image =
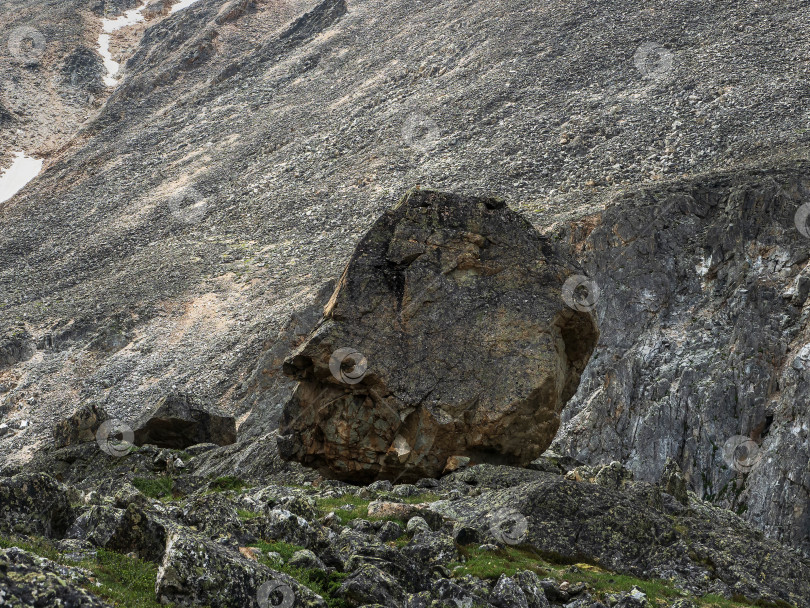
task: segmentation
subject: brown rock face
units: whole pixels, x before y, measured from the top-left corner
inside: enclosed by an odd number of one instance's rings
[[[499,200],[470,198],[415,189],[376,222],[358,245],[317,328],[283,366],[286,373],[300,381],[291,400],[285,406],[279,441],[281,456],[320,469],[324,475],[364,482],[379,478],[410,480],[425,476],[438,477],[450,456],[468,456],[472,461],[526,465],[548,447],[559,425],[559,412],[572,395],[599,336],[594,315],[567,307],[562,298],[563,282],[576,270],[531,224]]]

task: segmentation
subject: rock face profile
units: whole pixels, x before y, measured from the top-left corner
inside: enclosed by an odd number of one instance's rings
[[[469,457],[473,463],[528,464],[548,447],[558,427],[560,410],[574,392],[599,335],[593,313],[567,307],[562,296],[563,283],[577,270],[529,222],[497,199],[472,198],[412,189],[399,204],[381,216],[357,246],[316,329],[284,363],[284,372],[300,381],[283,413],[278,446],[283,457],[321,470],[323,474],[347,480],[408,479],[440,475],[450,457]]]

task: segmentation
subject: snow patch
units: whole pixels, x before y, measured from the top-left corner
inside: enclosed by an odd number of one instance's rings
[[[15,159],[11,167],[4,171],[0,177],[0,204],[10,199],[28,183],[39,174],[42,168],[43,160],[26,156],[23,152],[15,154]]]

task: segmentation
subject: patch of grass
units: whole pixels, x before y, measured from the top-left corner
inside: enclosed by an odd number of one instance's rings
[[[336,596],[339,588],[343,582],[349,575],[346,573],[333,573],[329,574],[321,570],[308,570],[289,567],[282,567],[281,570],[290,575],[303,585],[322,597],[329,608],[350,608],[350,604],[344,600]]]
[[[483,551],[474,546],[459,546],[459,551],[466,561],[462,563],[458,562],[453,562],[447,565],[456,577],[470,574],[482,579],[496,580],[502,573],[512,577],[518,570],[532,570],[543,577],[549,571],[543,567],[545,565],[535,553],[524,549],[510,546],[494,551]]]
[[[84,587],[86,591],[109,602],[119,608],[166,608],[156,600],[155,589],[158,565],[99,548],[94,559],[88,559],[78,562],[65,558],[48,540],[36,538],[24,540],[0,537],[0,548],[17,547],[63,565],[81,567],[91,571],[95,580]]]
[[[324,516],[330,512],[334,511],[342,524],[346,524],[350,520],[359,518],[368,519],[368,505],[370,501],[350,495],[345,496],[336,498],[319,498],[315,500],[319,515]],[[346,505],[351,505],[352,509],[341,509]]]
[[[334,511],[343,526],[353,519],[361,518],[371,521],[393,521],[404,528],[406,524],[404,520],[394,517],[369,517],[368,510],[369,500],[350,495],[334,498],[321,498],[315,499],[317,511],[322,516]],[[424,502],[433,502],[439,498],[431,493],[401,499],[407,504],[416,504]],[[350,509],[340,508],[351,504]]]
[[[17,547],[24,550],[59,563],[64,563],[61,559],[61,555],[55,547],[48,541],[44,539],[33,538],[29,540],[16,539],[0,537],[0,548],[4,549],[13,547]]]
[[[239,491],[250,486],[243,480],[234,476],[223,476],[215,479],[209,483],[209,489],[216,492],[233,491]]]
[[[280,541],[270,541],[261,540],[251,545],[258,548],[264,553],[272,551],[279,553],[281,555],[285,562],[289,560],[295,552],[304,549],[303,547]]]
[[[118,606],[130,608],[156,608],[162,605],[155,600],[155,586],[157,574],[157,565],[152,563],[129,557],[103,549],[98,549],[96,560],[82,562],[81,565],[93,571],[101,587],[89,587],[87,590],[108,600]]]
[[[236,510],[238,516],[240,520],[244,521],[256,518],[262,514],[252,511],[238,508]]]
[[[440,500],[440,497],[434,494],[430,493],[426,493],[413,496],[409,497],[401,498],[402,502],[409,504],[416,504],[434,502]]]
[[[296,551],[304,549],[303,547],[279,541],[270,542],[262,540],[252,545],[261,550],[263,554],[258,558],[260,562],[276,571],[286,573],[311,590],[322,597],[330,608],[349,608],[349,604],[336,596],[336,592],[344,580],[349,576],[345,573],[334,573],[328,574],[324,571],[303,569],[289,566],[286,564]],[[269,559],[265,554],[270,551],[275,551],[281,555],[285,564],[280,564]]]
[[[148,497],[158,499],[172,496],[173,481],[170,477],[148,478],[139,478],[137,477],[132,480],[133,485],[142,493]]]
[[[574,584],[582,582],[591,587],[597,599],[604,599],[607,593],[629,592],[636,586],[645,593],[652,608],[668,605],[678,598],[688,598],[701,608],[750,608],[751,604],[739,598],[729,600],[717,595],[707,595],[703,597],[691,596],[677,589],[665,580],[643,580],[632,576],[613,573],[593,564],[575,563],[576,571],[570,571],[571,559],[561,560],[557,559],[551,554],[540,554],[530,549],[519,547],[507,547],[494,551],[482,551],[473,545],[459,548],[459,552],[467,559],[464,563],[455,562],[448,565],[455,578],[470,574],[483,579],[496,580],[502,573],[512,577],[518,570],[532,570],[542,577],[548,577]]]

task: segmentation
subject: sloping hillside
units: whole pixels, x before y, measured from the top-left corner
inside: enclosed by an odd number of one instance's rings
[[[301,339],[325,295],[324,285],[339,275],[355,244],[377,215],[414,185],[503,197],[542,230],[551,231],[582,219],[593,226],[610,199],[621,216],[627,190],[702,175],[711,170],[768,166],[777,157],[806,157],[810,111],[808,78],[810,2],[800,0],[769,5],[729,2],[634,3],[598,1],[369,1],[202,0],[138,26],[115,48],[124,67],[120,87],[94,92],[105,72],[96,48],[102,15],[134,7],[15,2],[20,8],[0,16],[4,27],[33,27],[45,34],[45,50],[36,66],[2,61],[3,81],[22,88],[0,96],[3,164],[15,150],[46,157],[44,172],[0,209],[0,413],[11,428],[0,439],[0,450],[10,463],[24,460],[48,441],[53,423],[85,401],[103,400],[112,413],[129,421],[175,387],[218,403],[244,417],[243,434],[268,432],[291,386],[277,371],[284,350]],[[793,489],[775,493],[777,508],[750,505],[745,517],[806,547],[807,515],[790,512],[810,487],[806,471],[762,460],[762,477],[750,476],[749,487],[787,476]],[[699,493],[717,494],[730,475],[708,452],[709,435],[692,451],[677,447],[700,430],[688,415],[667,427],[665,443],[639,471],[656,472],[666,454],[681,458]],[[619,447],[584,449],[588,441],[604,441],[605,429],[581,425],[559,445],[593,461],[619,456],[641,461],[634,425],[622,423],[609,438]],[[757,416],[726,406],[711,442],[767,419],[766,395],[752,390]],[[86,58],[88,79],[76,98],[57,82],[72,57]],[[629,330],[621,311],[608,313],[602,334],[610,356],[623,357],[616,335]],[[570,413],[578,414],[605,369],[598,355]],[[714,327],[712,302],[696,299],[704,308],[687,313]],[[630,385],[655,386],[654,368],[633,373]],[[654,250],[637,250],[627,264],[645,270]],[[757,381],[777,382],[785,364],[770,363]],[[727,191],[712,179],[689,182],[695,190]],[[799,164],[776,183],[789,187],[805,169]],[[583,258],[602,284],[608,272],[593,258]],[[804,190],[789,189],[783,204],[798,205]],[[655,215],[632,212],[627,221],[648,223]],[[777,278],[780,293],[796,275],[793,271]],[[798,404],[794,419],[807,419],[807,407]],[[711,245],[713,233],[695,247]]]

